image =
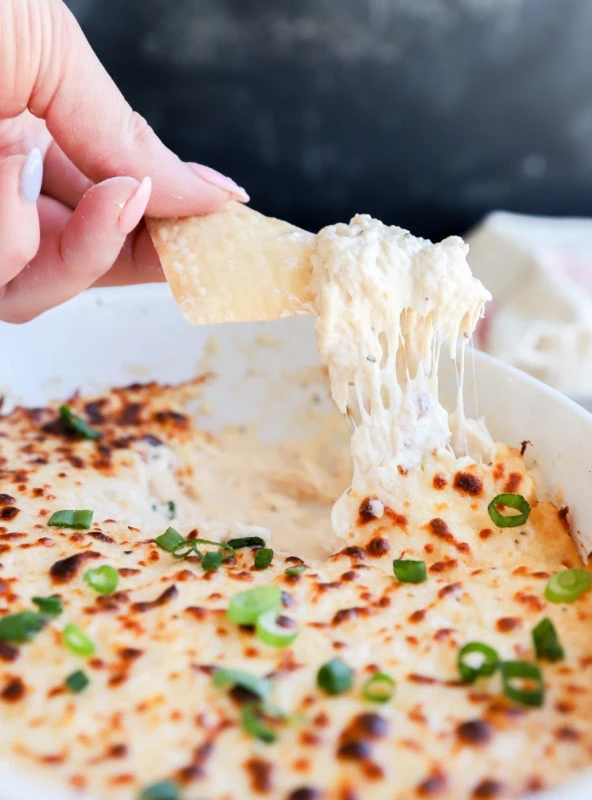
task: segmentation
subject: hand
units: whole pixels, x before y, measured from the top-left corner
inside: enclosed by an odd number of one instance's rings
[[[228,199],[248,200],[247,194],[230,179],[203,165],[183,163],[164,146],[146,122],[130,108],[95,56],[73,16],[60,0],[0,0],[0,319],[11,322],[24,322],[93,285],[112,285],[163,280],[159,262],[142,221],[145,212],[153,216],[187,216],[207,213],[221,207]]]

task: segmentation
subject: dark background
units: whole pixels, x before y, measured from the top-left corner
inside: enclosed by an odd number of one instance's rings
[[[364,211],[432,238],[464,231],[487,211],[497,208],[537,213],[592,215],[592,0],[70,0],[70,4],[99,56],[132,104],[181,157],[212,165],[247,187],[254,207],[312,229]]]

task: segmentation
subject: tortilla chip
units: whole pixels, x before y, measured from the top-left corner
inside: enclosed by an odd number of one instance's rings
[[[170,219],[147,219],[147,226],[174,296],[187,320],[193,324],[204,324],[235,321],[260,321],[312,312],[309,284],[311,275],[310,258],[315,236],[286,222],[265,216],[234,200],[220,210],[205,216]]]

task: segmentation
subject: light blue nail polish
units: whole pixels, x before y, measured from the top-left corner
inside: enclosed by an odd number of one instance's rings
[[[39,197],[41,190],[43,174],[43,157],[39,147],[33,147],[29,153],[22,171],[20,184],[21,192],[25,200],[31,203],[35,203]]]

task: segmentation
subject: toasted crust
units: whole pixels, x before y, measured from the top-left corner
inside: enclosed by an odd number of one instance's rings
[[[147,219],[147,226],[174,296],[187,320],[193,324],[239,321],[260,321],[311,312],[309,284],[310,278],[310,257],[315,236],[286,222],[265,216],[238,202],[230,202],[219,211],[200,217],[168,219]]]

